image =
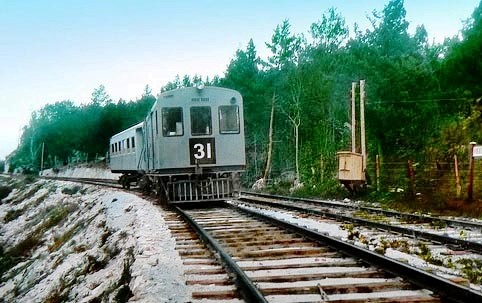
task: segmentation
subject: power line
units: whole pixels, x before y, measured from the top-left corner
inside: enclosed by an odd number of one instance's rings
[[[439,101],[466,101],[469,99],[465,98],[446,98],[442,99],[429,99],[409,100],[405,100],[391,101],[385,100],[375,101],[371,101],[366,103],[367,105],[378,104],[390,104],[409,103],[423,103]]]

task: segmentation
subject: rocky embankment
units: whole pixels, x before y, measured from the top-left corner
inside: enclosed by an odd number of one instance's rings
[[[135,195],[114,189],[110,190],[96,186],[24,177],[20,178],[2,175],[0,181],[0,302],[186,302],[190,296],[186,290],[181,261],[174,249],[174,242],[164,221],[162,210],[157,206]]]

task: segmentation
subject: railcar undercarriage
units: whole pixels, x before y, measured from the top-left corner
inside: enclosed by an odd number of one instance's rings
[[[140,189],[146,192],[154,192],[159,198],[162,203],[182,203],[195,202],[225,200],[236,196],[240,190],[240,172],[211,172],[213,173],[199,174],[171,175],[148,173],[138,177],[137,183]],[[131,180],[129,176],[125,176],[125,180]]]

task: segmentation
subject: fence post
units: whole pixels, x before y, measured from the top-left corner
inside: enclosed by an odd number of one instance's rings
[[[379,156],[377,153],[375,161],[375,174],[376,190],[377,192],[380,191],[380,163]]]
[[[461,188],[459,172],[458,164],[458,160],[457,155],[454,155],[454,169],[455,177],[456,193],[456,197],[459,198],[460,198],[461,194]]]
[[[408,160],[407,165],[407,174],[409,178],[410,193],[413,199],[415,196],[415,175],[413,167],[413,163],[412,160]]]
[[[468,188],[467,190],[468,194],[467,201],[469,202],[473,201],[473,196],[474,168],[474,161],[473,152],[476,142],[470,142],[469,155],[469,177]]]

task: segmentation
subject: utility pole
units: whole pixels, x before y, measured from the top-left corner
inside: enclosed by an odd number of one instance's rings
[[[356,82],[352,82],[352,90],[351,109],[351,130],[352,148],[352,152],[355,153],[356,151],[356,110],[355,106],[356,92],[356,87],[357,83]]]
[[[45,144],[43,141],[42,145],[41,160],[41,165],[40,170],[42,173],[44,166],[44,154],[45,148]]]
[[[467,201],[471,202],[472,200],[473,202],[473,192],[474,172],[474,158],[473,153],[476,142],[470,142],[469,155],[469,179],[467,191],[468,193]]]
[[[364,107],[365,91],[365,80],[360,80],[360,117],[361,139],[361,150],[363,165],[363,172],[366,172],[366,164],[367,160],[365,132],[365,111]]]

